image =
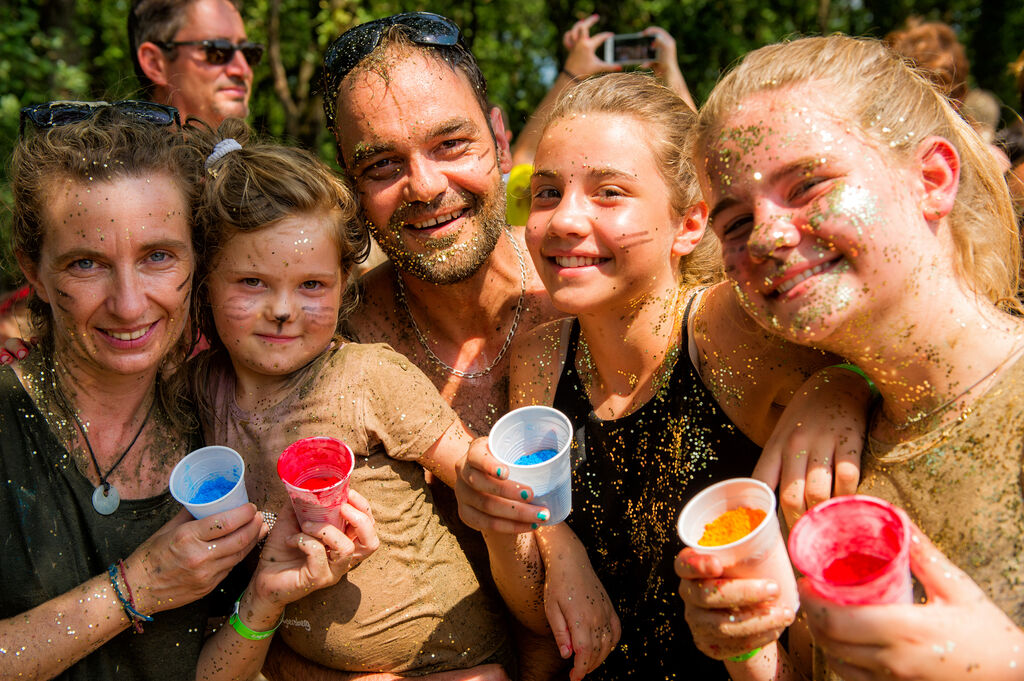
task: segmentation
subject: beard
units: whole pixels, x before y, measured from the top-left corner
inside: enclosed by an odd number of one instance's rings
[[[428,204],[411,204],[400,207],[392,216],[387,227],[383,229],[364,220],[380,246],[396,268],[428,283],[442,285],[453,284],[467,279],[477,272],[493,251],[505,225],[505,195],[503,183],[498,183],[494,189],[482,195],[461,191],[455,196],[447,194]],[[407,223],[406,216],[424,212],[424,206],[431,212],[444,211],[447,207],[464,206],[472,213],[467,225],[457,233],[429,241],[425,244],[426,250],[421,253],[410,253],[403,240],[402,233]],[[467,230],[474,230],[467,240],[464,236]]]

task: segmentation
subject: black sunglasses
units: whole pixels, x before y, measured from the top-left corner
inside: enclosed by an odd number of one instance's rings
[[[204,50],[205,60],[212,65],[224,65],[232,60],[236,51],[241,51],[249,66],[256,66],[262,59],[264,48],[262,44],[247,41],[235,44],[226,39],[213,39],[211,40],[177,41],[160,42],[155,43],[167,52],[179,46],[199,46]]]
[[[434,13],[426,12],[407,12],[367,22],[351,28],[336,39],[327,49],[324,59],[324,105],[329,127],[334,127],[336,97],[341,82],[361,60],[371,53],[379,44],[384,34],[393,26],[401,26],[409,39],[418,44],[438,46],[462,45],[460,28],[451,19]]]
[[[122,113],[146,123],[162,126],[174,124],[181,127],[179,112],[175,107],[141,100],[124,100],[111,103],[100,101],[91,102],[75,101],[56,101],[25,107],[20,110],[19,135],[23,137],[27,120],[38,128],[43,129],[76,123],[86,120],[104,108],[113,108]]]

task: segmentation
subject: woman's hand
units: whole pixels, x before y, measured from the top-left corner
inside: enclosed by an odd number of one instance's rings
[[[927,594],[927,603],[865,606],[840,606],[820,597],[806,579],[800,580],[801,601],[817,645],[822,648],[834,670],[847,681],[865,681],[879,679],[907,679],[935,681],[1000,681],[1020,678],[1024,672],[1024,633],[985,594],[969,577],[947,559],[918,529],[913,527],[910,551],[911,568]]]
[[[183,606],[208,594],[256,544],[265,530],[263,519],[252,502],[196,521],[185,508],[135,550],[125,561],[126,580],[132,589],[137,609],[145,615]]]
[[[379,543],[370,506],[362,495],[350,489],[348,502],[341,507],[340,512],[347,524],[344,532],[329,523],[305,523],[300,527],[290,503],[283,507],[261,553],[259,562],[250,587],[262,602],[280,608],[303,597],[313,591],[334,585],[345,574],[378,548]]]
[[[604,32],[591,36],[589,31],[599,18],[598,14],[593,14],[575,23],[563,36],[563,43],[569,52],[564,65],[564,70],[573,76],[580,78],[603,72],[620,71],[622,67],[616,64],[611,64],[597,57],[596,52],[598,47],[614,34],[610,32]]]
[[[545,612],[561,656],[566,659],[574,655],[573,667],[570,672],[570,681],[578,681],[601,664],[617,644],[621,634],[620,621],[603,585],[593,570],[585,548],[573,532],[563,525],[539,530],[546,575],[544,590]]]
[[[789,528],[808,509],[830,497],[855,493],[860,476],[860,457],[864,444],[871,398],[869,386],[863,377],[849,370],[837,367],[827,367],[814,374],[797,390],[780,417],[755,468],[753,476],[778,489],[780,505]]]
[[[458,499],[460,516],[466,525],[483,532],[494,532],[502,534],[517,534],[531,531],[550,516],[548,509],[527,503],[532,497],[532,489],[508,479],[508,467],[490,453],[486,437],[474,440],[463,459],[456,463],[456,478],[455,491]]]
[[[781,634],[796,619],[793,610],[773,602],[779,595],[779,585],[772,580],[722,578],[723,568],[716,557],[699,554],[690,548],[685,548],[675,559],[675,572],[681,579],[679,592],[685,604],[685,616],[697,647],[707,656],[720,660],[742,655],[776,641]]]

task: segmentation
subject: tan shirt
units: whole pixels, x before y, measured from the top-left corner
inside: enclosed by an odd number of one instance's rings
[[[355,467],[349,484],[367,498],[373,510],[381,547],[333,587],[317,592],[289,607],[280,635],[298,653],[325,666],[348,671],[433,672],[479,665],[508,643],[499,604],[484,592],[456,539],[438,516],[418,458],[454,423],[455,415],[421,371],[385,345],[347,344],[330,351],[297,376],[294,389],[282,402],[256,414],[242,411],[235,401],[233,375],[215,381],[214,403],[217,417],[205,427],[209,442],[235,447],[247,462],[246,477],[250,499],[261,508],[276,509],[289,500],[275,470],[279,453],[294,441],[307,436],[332,436],[345,442],[355,454]]]
[[[862,479],[857,492],[877,496],[903,508],[944,554],[965,571],[1018,626],[1024,626],[1024,575],[1021,556],[1024,549],[1024,502],[1021,477],[1024,470],[1024,360],[1018,360],[960,419],[913,440],[890,447],[872,439],[862,460]],[[817,670],[814,678],[826,678]]]

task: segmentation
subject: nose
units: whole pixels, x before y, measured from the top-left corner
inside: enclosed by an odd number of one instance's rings
[[[294,316],[295,311],[293,298],[289,291],[275,291],[267,297],[267,304],[265,312],[268,319],[282,325]]]
[[[554,208],[547,222],[547,231],[548,235],[559,238],[574,237],[585,237],[591,233],[591,218],[586,200],[576,192],[567,187],[558,203]]]
[[[419,155],[414,155],[409,160],[407,166],[407,176],[403,192],[403,198],[410,203],[419,202],[428,203],[444,193],[448,186],[448,179],[439,163]]]
[[[112,290],[107,301],[108,308],[115,318],[128,325],[138,321],[147,321],[142,319],[147,308],[146,283],[136,270],[131,267],[115,269],[112,284]]]
[[[241,50],[235,50],[230,60],[225,65],[225,71],[229,76],[240,78],[247,80],[251,79],[253,74],[250,66],[244,56]]]
[[[761,261],[774,257],[780,252],[794,247],[800,243],[801,233],[799,229],[794,223],[793,216],[782,213],[774,213],[766,215],[754,225],[748,240],[748,251],[754,260]]]

